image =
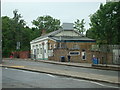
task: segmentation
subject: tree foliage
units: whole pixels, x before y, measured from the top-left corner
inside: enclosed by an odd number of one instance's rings
[[[40,36],[41,34],[41,30],[44,29],[48,31],[46,32],[50,32],[56,30],[60,27],[60,20],[55,19],[50,16],[42,16],[37,18],[37,20],[33,20],[33,22],[32,22],[36,27],[29,28],[26,24],[26,23],[22,18],[21,14],[18,13],[18,10],[14,10],[13,13],[13,18],[11,18],[7,16],[3,16],[2,19],[2,46],[3,50],[2,53],[3,57],[7,57],[9,56],[11,52],[18,51],[29,51],[30,49],[30,41]],[[20,47],[18,49],[18,43],[17,45],[18,41],[20,43]]]
[[[105,5],[101,4],[99,10],[90,17],[91,22],[90,24],[91,28],[88,30],[86,34],[88,35],[86,36],[92,38],[96,39],[98,44],[120,44],[120,2],[111,2],[107,3]]]
[[[9,56],[11,52],[16,51],[18,51],[16,47],[17,47],[17,42],[20,42],[20,47],[19,51],[23,51],[28,50],[26,51],[30,50],[30,41],[35,38],[41,35],[39,35],[39,30],[35,28],[33,29],[34,28],[30,29],[30,28],[26,26],[25,22],[22,18],[21,20],[22,17],[20,13],[19,15],[17,10],[15,10],[13,11],[14,17],[12,18],[5,16],[2,17],[2,43],[3,53],[3,57],[7,57]]]
[[[85,25],[84,19],[81,20],[81,22],[78,18],[77,21],[74,22],[74,29],[77,30],[82,34],[85,32],[84,23]]]
[[[47,31],[47,33],[53,31],[58,30],[60,27],[60,20],[54,18],[48,15],[44,16],[41,16],[37,18],[37,19],[32,21],[32,24],[36,26],[36,28],[38,28],[41,32],[43,29]]]

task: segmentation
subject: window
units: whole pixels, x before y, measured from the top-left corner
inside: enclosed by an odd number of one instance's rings
[[[39,45],[36,45],[36,49],[38,46]]]
[[[86,52],[84,51],[82,51],[82,60],[86,60]]]
[[[80,55],[80,52],[78,51],[71,51],[68,53],[72,56]]]
[[[52,45],[50,44],[49,43],[49,48],[52,49]]]
[[[40,54],[42,54],[42,48],[40,48]]]
[[[56,48],[56,44],[54,44],[54,48]]]
[[[58,43],[58,48],[61,48],[61,43]]]
[[[39,49],[37,49],[37,54],[39,54]]]
[[[41,44],[39,44],[39,49],[41,46]]]
[[[53,56],[53,50],[48,50],[48,56]]]
[[[62,48],[66,48],[66,43],[62,43],[61,46]]]

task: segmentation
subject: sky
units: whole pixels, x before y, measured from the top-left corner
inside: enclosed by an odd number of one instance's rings
[[[98,10],[101,3],[105,4],[105,0],[83,0],[85,1],[81,0],[2,0],[1,12],[1,16],[8,16],[12,18],[13,16],[13,10],[17,9],[19,14],[21,14],[22,15],[24,20],[25,20],[27,25],[30,27],[32,27],[33,26],[31,22],[34,20],[36,20],[38,16],[50,15],[51,16],[54,18],[59,19],[61,21],[61,25],[63,23],[74,23],[77,19],[81,20],[84,19],[86,23],[85,26],[86,30],[87,29],[91,26],[89,26],[90,21],[90,17],[89,16],[93,14]]]

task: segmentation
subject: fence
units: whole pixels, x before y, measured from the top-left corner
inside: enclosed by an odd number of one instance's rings
[[[120,64],[120,45],[92,45],[91,50],[91,51],[94,57],[95,56],[98,60],[100,65],[101,64]]]

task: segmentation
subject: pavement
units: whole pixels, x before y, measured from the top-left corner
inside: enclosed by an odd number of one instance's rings
[[[61,62],[49,60],[37,60],[25,59],[21,59],[15,58],[11,60],[22,60],[31,61],[35,61],[47,63],[56,64],[61,65],[72,66],[77,67],[90,68],[97,69],[106,70],[119,71],[120,71],[120,66],[118,65],[111,65],[107,64],[109,65],[103,64],[97,64],[85,63],[81,63],[67,62]],[[6,60],[10,60],[10,58],[3,58]]]
[[[114,76],[102,75],[101,75],[90,73],[77,72],[64,70],[54,69],[41,67],[35,66],[26,65],[28,66],[22,66],[17,64],[9,63],[4,63],[4,60],[2,65],[1,63],[0,66],[9,68],[13,68],[18,69],[31,71],[35,72],[46,73],[57,75],[69,77],[88,80],[94,81],[105,82],[113,84],[117,84],[120,85],[120,82],[119,77]],[[45,60],[39,60],[39,62],[49,63],[54,64],[64,65],[77,67],[92,68],[96,68],[97,66],[86,63],[80,63],[64,62],[60,62]],[[112,68],[118,68],[116,69],[115,70],[120,70],[119,69],[120,67],[116,65],[106,65],[108,66],[104,65],[98,65],[100,70],[101,69],[113,70],[115,69]],[[34,61],[30,59],[25,59],[24,60],[29,61]],[[14,60],[22,60],[24,59],[13,59]],[[3,59],[5,60],[9,60],[9,58],[7,59]]]

